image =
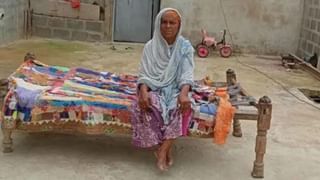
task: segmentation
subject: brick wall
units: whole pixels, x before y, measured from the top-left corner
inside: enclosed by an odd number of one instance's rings
[[[298,52],[297,52],[300,57],[309,57],[316,53],[320,56],[320,0],[305,0],[304,7],[304,14],[303,19],[300,36],[299,47]],[[318,60],[318,69],[320,69],[320,63]]]
[[[113,0],[81,0],[81,3],[99,5],[100,7],[100,16],[99,20],[90,20],[78,18],[59,17],[52,15],[47,15],[46,13],[40,12],[41,13],[34,12],[32,18],[32,35],[35,36],[47,38],[55,38],[68,40],[91,41],[110,41],[112,37],[112,26]],[[42,1],[32,0],[33,3],[42,3],[49,0]]]
[[[33,14],[32,19],[33,17],[33,22],[32,26],[33,30],[33,35],[36,36],[50,38],[55,38],[67,40],[92,41],[104,41],[104,21],[97,21],[83,20],[70,18],[54,17],[50,16]]]

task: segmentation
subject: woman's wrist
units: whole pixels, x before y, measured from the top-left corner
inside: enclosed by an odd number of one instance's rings
[[[186,84],[182,86],[180,91],[180,95],[184,96],[188,96],[189,90],[190,92],[190,85]]]
[[[148,92],[149,88],[146,84],[140,84],[139,88],[139,92],[144,93]]]

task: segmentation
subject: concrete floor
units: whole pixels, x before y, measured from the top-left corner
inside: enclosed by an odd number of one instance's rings
[[[10,154],[0,153],[0,179],[81,179],[85,180],[106,179],[139,179],[143,180],[158,179],[192,180],[217,179],[243,180],[252,179],[250,175],[255,155],[254,150],[256,131],[256,121],[242,121],[243,138],[236,138],[230,135],[226,144],[222,146],[214,145],[210,139],[179,138],[174,149],[175,163],[168,173],[160,173],[155,166],[155,158],[151,152],[138,150],[131,146],[129,136],[119,136],[89,137],[82,135],[32,134],[18,132],[14,133],[14,152]],[[273,116],[271,128],[268,134],[267,152],[265,156],[265,180],[280,180],[316,180],[320,179],[320,106],[315,104],[317,109],[297,99],[270,78],[274,78],[293,94],[307,102],[312,103],[299,92],[297,88],[307,88],[320,90],[320,82],[302,70],[287,71],[281,66],[280,60],[273,57],[265,57],[253,55],[243,55],[226,59],[220,58],[215,54],[206,59],[195,58],[196,64],[196,78],[201,78],[208,74],[213,80],[220,81],[225,80],[225,71],[229,68],[236,70],[238,79],[250,94],[258,98],[267,94],[273,101]],[[34,39],[27,41],[19,41],[5,47],[0,48],[0,78],[4,78],[17,68],[26,52],[31,51],[35,52],[39,60],[49,64],[69,66],[82,66],[94,69],[125,73],[136,73],[141,54],[142,45],[122,44],[115,45],[116,50],[112,50],[112,44],[95,44],[71,42],[52,40]],[[250,67],[242,65],[244,63],[250,65]]]

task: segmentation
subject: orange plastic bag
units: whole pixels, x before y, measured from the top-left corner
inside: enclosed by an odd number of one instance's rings
[[[220,100],[217,112],[215,126],[214,131],[214,135],[213,142],[220,145],[225,143],[231,127],[231,123],[234,116],[235,110],[235,109],[228,100],[229,99],[228,96],[224,96],[226,97],[221,97]]]

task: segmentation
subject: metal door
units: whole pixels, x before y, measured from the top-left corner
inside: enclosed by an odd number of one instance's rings
[[[147,42],[152,36],[152,30],[153,22],[155,15],[159,10],[159,0],[115,0],[115,12],[114,35],[113,37],[114,41],[137,42]]]

